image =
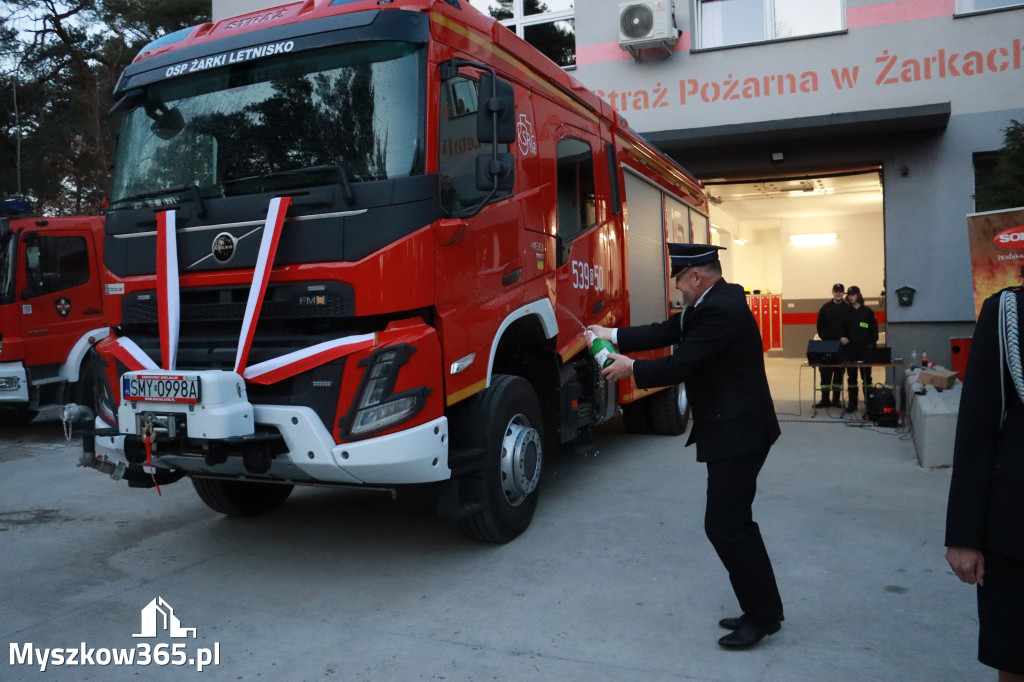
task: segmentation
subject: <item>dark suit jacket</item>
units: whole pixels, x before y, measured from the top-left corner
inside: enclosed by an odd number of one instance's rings
[[[947,512],[945,545],[987,549],[1024,561],[1024,406],[1014,387],[1005,363],[1000,367],[998,344],[998,293],[984,302],[972,341],[960,403],[954,449],[954,463]],[[1007,410],[1005,421],[1001,420],[1000,375],[1003,376]],[[1019,315],[1024,316],[1024,290],[1015,291]]]
[[[684,382],[692,410],[693,423],[687,444],[696,443],[698,462],[714,461],[742,456],[765,450],[779,437],[780,431],[765,372],[761,336],[741,287],[723,280],[712,286],[699,306],[687,310],[684,328],[680,333],[680,314],[675,314],[664,322],[618,330],[618,345],[622,353],[679,345],[671,356],[652,360],[636,360],[633,369],[637,385],[642,388],[679,384]]]

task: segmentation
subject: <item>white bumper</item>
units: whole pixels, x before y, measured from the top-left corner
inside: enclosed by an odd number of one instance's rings
[[[186,419],[189,438],[210,440],[251,436],[260,427],[275,427],[285,442],[288,452],[276,455],[266,476],[301,483],[329,483],[383,485],[417,484],[447,480],[451,474],[448,464],[448,425],[445,417],[391,434],[339,445],[313,409],[300,406],[253,405],[248,402],[242,379],[233,372],[179,372],[178,375],[199,375],[202,382],[202,401],[194,405],[140,400],[122,403],[118,410],[119,430],[121,434],[139,435],[139,426],[147,413],[158,415],[176,414]],[[152,453],[155,466],[221,476],[249,476],[240,457],[231,455],[226,462],[208,466],[202,455],[161,453],[159,445]],[[97,451],[106,454],[123,453],[123,438],[96,438]],[[121,381],[141,375],[161,374],[157,371],[125,374]]]
[[[29,399],[28,384],[25,369],[19,361],[9,363],[0,363],[0,404],[14,404],[27,403]]]

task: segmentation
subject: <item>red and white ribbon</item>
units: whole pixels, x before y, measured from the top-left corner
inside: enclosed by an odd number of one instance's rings
[[[157,247],[156,251],[158,298],[158,313],[161,353],[163,368],[167,370],[175,369],[180,326],[179,278],[176,241],[176,210],[170,210],[157,213]]]
[[[243,376],[247,381],[263,385],[269,385],[360,350],[372,347],[376,344],[376,334],[370,333],[322,343],[263,362],[246,369]]]
[[[159,368],[155,362],[136,344],[128,338],[122,337],[115,341],[111,349],[112,355],[131,371],[148,370],[155,370]]]
[[[285,216],[291,201],[290,197],[276,197],[271,200],[264,227],[259,253],[249,294],[236,356],[234,371],[240,374],[244,373],[265,293],[269,280]]]

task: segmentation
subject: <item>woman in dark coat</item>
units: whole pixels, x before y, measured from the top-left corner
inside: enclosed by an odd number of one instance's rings
[[[1024,680],[1024,415],[1021,334],[1018,312],[1024,313],[1024,288],[1018,287],[995,294],[984,302],[973,337],[958,414],[953,467],[946,522],[946,558],[954,574],[964,582],[978,585],[979,661],[999,670],[999,681]]]

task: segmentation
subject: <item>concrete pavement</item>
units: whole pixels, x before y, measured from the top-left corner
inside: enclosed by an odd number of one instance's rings
[[[626,435],[617,420],[599,431],[597,455],[548,458],[543,495],[531,529],[508,546],[489,546],[467,541],[459,529],[433,517],[424,498],[318,488],[297,489],[284,508],[255,520],[226,519],[206,509],[186,480],[157,492],[136,490],[74,465],[79,448],[64,443],[54,412],[46,412],[28,428],[0,431],[0,679],[7,680],[645,680],[990,680],[995,673],[975,661],[977,628],[973,590],[955,579],[944,564],[942,540],[949,469],[920,469],[909,436],[900,430],[862,427],[863,421],[801,417],[796,400],[798,362],[768,360],[783,432],[761,475],[755,514],[772,557],[786,608],[784,628],[752,651],[721,651],[717,620],[739,613],[725,573],[702,531],[705,473],[681,438]],[[157,640],[182,647],[184,665],[82,666],[11,663],[12,647],[110,649],[139,647],[140,611],[160,596],[185,628],[197,628],[196,639]],[[220,662],[199,673],[186,661],[216,648]]]

